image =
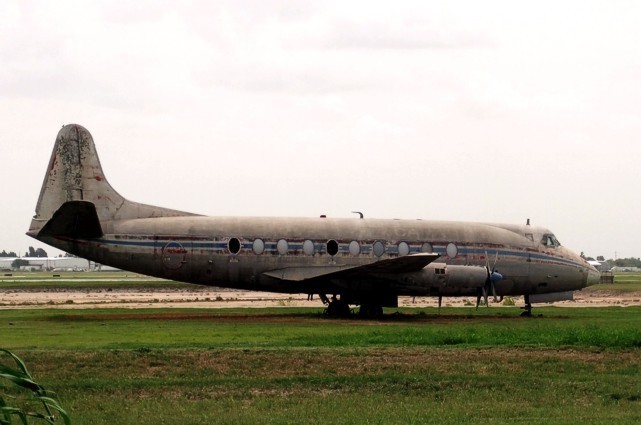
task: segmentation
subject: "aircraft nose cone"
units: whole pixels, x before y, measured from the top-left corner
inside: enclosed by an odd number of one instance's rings
[[[588,275],[586,281],[586,286],[589,286],[594,285],[600,283],[600,276],[601,278],[600,272],[593,267],[591,267],[588,271]]]

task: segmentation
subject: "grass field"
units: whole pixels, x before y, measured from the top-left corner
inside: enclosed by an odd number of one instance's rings
[[[641,275],[632,273],[619,273],[614,276],[614,284],[602,284],[596,285],[592,287],[587,288],[586,290],[591,291],[596,291],[600,290],[620,292],[641,292]]]
[[[423,423],[454,424],[463,423],[641,423],[641,307],[565,308],[536,306],[534,318],[519,318],[518,309],[494,308],[444,308],[440,313],[432,308],[402,310],[379,321],[339,320],[323,317],[321,308],[227,309],[30,309],[0,310],[0,347],[9,349],[24,359],[37,381],[56,391],[75,424],[349,423]],[[91,273],[51,274],[28,273],[21,277],[5,275],[0,281],[1,288],[38,288],[57,287],[99,289],[118,285],[148,288],[183,285],[134,275]],[[641,275],[617,276],[614,285],[597,285],[587,290],[617,293],[641,291]]]
[[[56,391],[76,424],[345,423],[519,423],[638,423],[641,419],[641,308],[537,308],[542,317],[524,319],[499,309],[450,308],[438,316],[435,309],[416,310],[377,321],[327,319],[316,309],[203,310],[192,309],[104,310],[0,310],[1,345],[21,356],[41,383]]]
[[[52,288],[63,289],[87,290],[126,288],[134,289],[139,288],[152,289],[170,288],[187,289],[196,287],[190,284],[156,278],[128,272],[8,272],[0,274],[0,289],[10,290],[27,289],[47,289]]]

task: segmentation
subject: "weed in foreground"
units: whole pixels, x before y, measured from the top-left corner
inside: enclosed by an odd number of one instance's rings
[[[19,388],[7,388],[0,381],[0,425],[12,425],[16,417],[22,425],[29,425],[29,419],[40,420],[53,425],[57,424],[55,411],[66,425],[70,424],[70,418],[58,401],[55,393],[46,389],[34,381],[23,361],[14,354],[0,347],[0,352],[13,361],[14,366],[8,366],[0,361],[0,378],[4,378]]]

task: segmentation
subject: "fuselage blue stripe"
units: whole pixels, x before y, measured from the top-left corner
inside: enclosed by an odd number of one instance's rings
[[[535,261],[559,263],[579,267],[586,267],[584,265],[572,260],[540,252],[524,251],[519,251],[511,249],[483,248],[461,246],[457,249],[459,255],[485,256],[491,262],[493,257],[497,255],[504,257],[515,257]],[[143,248],[160,249],[172,242],[198,250],[204,250],[223,251],[228,249],[228,241],[208,242],[175,239],[141,240],[107,239],[97,239],[98,244],[129,246]],[[277,242],[265,242],[265,252],[277,253]],[[446,258],[446,245],[433,245],[434,252]],[[288,250],[302,251],[304,243],[298,242],[289,242]],[[417,253],[421,252],[422,241],[410,244],[410,253]],[[386,254],[398,255],[398,247],[394,245],[386,245]],[[373,251],[372,244],[362,244],[361,249],[361,254],[369,254]],[[349,253],[349,244],[342,242],[339,246],[339,253]],[[248,251],[252,248],[252,242],[242,242],[242,247]],[[315,251],[321,251],[325,244],[314,242]]]

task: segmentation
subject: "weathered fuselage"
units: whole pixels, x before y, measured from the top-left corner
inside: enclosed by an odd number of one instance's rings
[[[455,266],[475,266],[479,269],[489,264],[505,277],[495,286],[499,295],[519,295],[576,290],[588,286],[595,273],[583,259],[561,246],[546,247],[539,242],[550,231],[532,226],[506,226],[487,224],[415,220],[263,218],[213,217],[193,216],[123,220],[103,223],[105,236],[91,240],[42,240],[59,248],[100,263],[145,274],[199,284],[254,290],[295,293],[311,293],[322,289],[329,293],[343,291],[360,279],[350,277],[346,283],[339,279],[300,281],[282,280],[263,274],[273,270],[312,268],[339,269],[363,265],[385,259],[425,252],[435,252],[441,257],[419,272],[376,276],[358,282],[359,290],[373,291],[384,289],[407,295],[476,295],[476,289],[485,283],[485,270],[478,272],[478,279],[470,282],[458,282]],[[335,246],[335,252],[327,252]]]
[[[154,276],[205,285],[275,292],[337,294],[352,303],[367,301],[379,305],[393,305],[397,295],[434,295],[439,296],[486,295],[489,289],[499,295],[526,295],[567,292],[580,289],[598,280],[598,272],[575,253],[561,246],[549,230],[534,226],[414,220],[303,218],[208,217],[127,201],[108,184],[101,168],[92,138],[87,129],[71,124],[59,132],[29,232],[30,236],[68,252],[107,265]]]

